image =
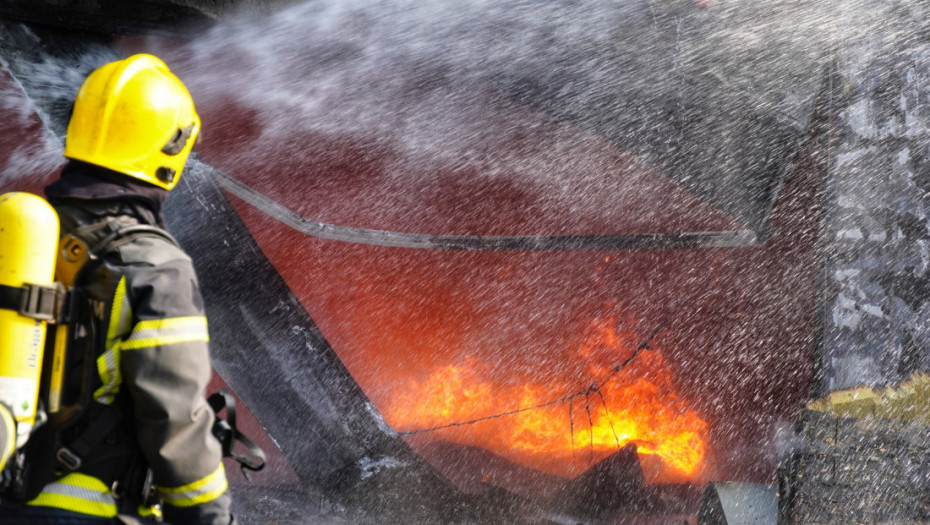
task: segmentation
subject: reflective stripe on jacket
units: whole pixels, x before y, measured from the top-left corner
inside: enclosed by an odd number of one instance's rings
[[[99,479],[79,473],[71,473],[46,486],[38,497],[27,504],[31,506],[49,507],[81,513],[97,517],[111,518],[116,516],[118,512],[116,500],[107,486]]]
[[[215,500],[225,492],[228,487],[224,469],[222,462],[215,471],[204,478],[182,486],[174,487],[159,487],[159,493],[163,502],[167,505],[178,507],[191,507]]]

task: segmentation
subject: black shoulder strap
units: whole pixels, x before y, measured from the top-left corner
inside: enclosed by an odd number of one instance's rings
[[[142,236],[158,236],[176,246],[180,245],[164,228],[116,219],[111,219],[82,225],[65,234],[60,243],[57,272],[60,279],[67,285],[77,282],[79,273],[89,266],[87,261],[93,261],[112,252],[118,247]]]
[[[240,464],[242,473],[247,480],[249,479],[246,469],[253,471],[261,471],[265,465],[266,457],[261,448],[256,445],[239,431],[236,425],[236,400],[227,389],[223,388],[210,396],[207,401],[216,414],[216,418],[213,427],[213,434],[221,443],[224,457],[230,457]],[[248,450],[244,454],[236,451],[235,446],[238,441]],[[226,420],[222,419],[219,414],[225,407],[226,413]]]
[[[64,291],[59,284],[45,285],[26,283],[19,287],[0,284],[0,309],[15,311],[24,316],[40,320],[51,321],[56,320]],[[120,240],[146,235],[158,236],[179,247],[178,241],[169,233],[163,229],[155,226],[139,224],[126,225],[114,220],[106,223],[89,225],[78,229],[72,234],[87,242],[84,236],[103,229],[107,231],[88,250],[94,256],[99,256],[113,249]]]
[[[126,239],[134,238],[145,235],[157,236],[163,238],[175,246],[180,247],[179,243],[170,233],[163,229],[156,226],[139,224],[126,225],[115,220],[106,223],[105,228],[109,231],[90,248],[90,252],[98,256],[107,252],[117,245],[119,241]]]

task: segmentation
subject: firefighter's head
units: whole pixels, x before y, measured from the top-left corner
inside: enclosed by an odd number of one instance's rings
[[[188,90],[158,57],[145,54],[138,54],[128,58],[106,64],[93,71],[84,82],[77,95],[67,133],[64,156],[68,158],[98,165],[168,190],[176,185],[200,130],[201,123]]]

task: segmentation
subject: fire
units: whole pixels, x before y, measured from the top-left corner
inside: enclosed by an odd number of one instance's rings
[[[636,444],[640,455],[657,458],[664,467],[664,474],[652,475],[668,479],[695,479],[704,463],[707,425],[676,393],[673,374],[658,350],[642,349],[624,368],[616,369],[632,355],[639,343],[629,334],[618,330],[614,318],[597,319],[591,324],[588,337],[576,353],[587,365],[588,377],[575,378],[561,387],[529,381],[517,386],[492,383],[478,361],[470,357],[464,364],[439,367],[395,398],[384,413],[389,425],[402,430],[430,430],[429,437],[480,446],[523,465],[564,476],[573,476],[632,441]]]

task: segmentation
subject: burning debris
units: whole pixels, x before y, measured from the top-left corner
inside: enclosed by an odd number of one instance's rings
[[[677,523],[697,513],[703,486],[692,484],[646,484],[636,445],[631,443],[607,457],[573,479],[555,476],[517,464],[481,448],[447,442],[434,442],[420,448],[420,453],[443,476],[480,503],[479,507],[495,509],[504,515],[531,517],[562,523],[626,523],[644,519],[654,519],[648,523]]]
[[[644,494],[644,477],[637,453],[637,446],[631,443],[605,459],[562,487],[554,496],[551,505],[554,510],[573,515],[592,517],[601,517],[610,516],[623,510],[630,510],[637,505],[641,507]]]
[[[569,482],[569,478],[554,475],[524,466],[509,460],[483,448],[444,441],[434,441],[417,447],[418,453],[432,465],[438,472],[455,485],[460,490],[467,494],[479,495],[493,488],[502,489],[521,497],[540,503],[547,501],[562,487]]]
[[[704,458],[707,425],[676,393],[674,376],[659,350],[642,351],[649,348],[612,316],[593,321],[576,354],[580,365],[568,370],[593,378],[593,387],[553,399],[553,392],[570,388],[572,377],[568,374],[542,382],[527,371],[521,385],[493,381],[493,372],[472,357],[464,365],[439,368],[423,381],[401,392],[385,412],[386,419],[395,428],[421,428],[402,433],[416,450],[429,441],[418,435],[429,432],[436,439],[445,439],[480,446],[518,463],[559,476],[571,477],[630,443],[636,442],[640,454],[650,456],[649,481],[694,479],[700,475]],[[512,403],[520,407],[500,412],[501,408]],[[467,436],[459,430],[464,426],[469,426]]]

